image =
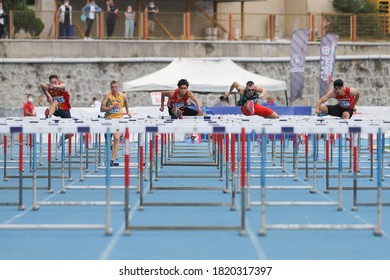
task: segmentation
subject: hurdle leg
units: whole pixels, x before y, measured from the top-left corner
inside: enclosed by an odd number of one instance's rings
[[[298,171],[299,173],[298,161],[299,153],[298,155],[299,149],[298,151],[299,145],[299,136],[300,135],[294,134],[293,141],[294,141],[293,148],[293,156],[294,172],[295,174],[294,181],[298,181]]]
[[[110,166],[111,158],[111,152],[110,141],[107,141],[109,139],[110,139],[111,134],[109,130],[110,129],[107,129],[106,136],[106,154],[107,154],[106,159],[106,220],[105,231],[105,235],[112,235],[111,220],[111,194],[110,190],[111,188],[111,164]]]
[[[339,138],[338,157],[338,205],[337,210],[340,211],[342,210],[342,169],[343,163],[342,154],[342,143],[343,139],[342,134],[339,134]]]
[[[144,162],[144,134],[140,134],[139,137],[139,164],[138,169],[139,179],[138,177],[139,184],[140,204],[139,209],[140,211],[144,210],[144,199],[143,178],[144,170],[143,172]]]
[[[304,138],[305,140],[305,176],[304,180],[307,181],[309,177],[309,170],[308,157],[309,159],[308,150],[308,134],[305,134]]]
[[[266,204],[266,198],[265,200],[266,194],[266,185],[265,176],[266,170],[265,170],[266,150],[263,144],[262,150],[261,163],[261,197],[260,218],[260,224],[259,235],[261,236],[265,236],[266,234],[266,208],[265,210]],[[265,133],[263,128],[262,138],[263,142],[265,138]]]
[[[232,191],[232,198],[234,201],[234,205],[235,203],[236,185],[235,175],[236,171],[236,143],[235,145],[236,139],[236,134],[232,134],[231,137],[231,173]]]
[[[244,158],[242,158],[242,160],[246,159],[246,173],[244,177],[246,177],[246,208],[244,209],[249,210],[250,210],[251,207],[250,190],[251,164],[250,166],[251,156],[251,135],[249,134],[247,135],[246,136],[246,157]]]
[[[374,179],[374,167],[373,169],[374,164],[373,161],[374,163],[373,152],[373,134],[369,134],[369,145],[370,161],[370,181],[373,181]]]
[[[73,180],[72,175],[72,138],[69,138],[68,141],[68,181],[72,181]],[[62,142],[62,145],[65,145],[65,142]],[[83,181],[81,176],[80,181]],[[81,166],[81,163],[80,164]]]
[[[65,185],[65,148],[64,135],[62,135],[61,139],[62,143],[61,148],[61,193],[65,193],[66,192]]]
[[[245,194],[245,188],[247,184],[247,179],[245,175],[246,171],[245,152],[246,135],[245,130],[246,129],[242,128],[241,133],[241,186],[242,190],[241,195],[241,224],[240,233],[238,233],[242,236],[246,235],[246,231],[245,210],[246,199]]]
[[[79,142],[79,169],[80,179],[78,179],[82,182],[84,181],[83,172],[83,151],[84,153],[83,144],[83,138],[82,133],[80,133]],[[68,140],[69,142],[69,162],[71,162],[71,144],[70,139]],[[71,169],[71,164],[69,164],[69,172]],[[77,142],[76,140],[75,142]],[[88,159],[87,160],[88,162]]]
[[[230,171],[229,166],[229,143],[230,139],[229,138],[229,134],[225,134],[225,170],[225,179],[226,177],[225,184],[225,188],[224,192],[226,193],[229,192],[229,169]]]
[[[149,182],[150,192],[152,192],[154,191],[153,186],[153,172],[154,160],[153,155],[154,151],[153,146],[154,148],[154,134],[151,133],[149,141]]]
[[[159,138],[157,134],[155,136],[155,155],[154,159],[155,169],[155,181],[158,181],[158,172],[159,166],[158,168],[159,156]],[[162,137],[160,134],[160,141],[162,144]],[[161,152],[163,151],[162,147],[160,147]],[[162,159],[162,156],[161,157]]]
[[[8,181],[7,174],[7,140],[8,138],[7,134],[4,134],[4,138],[3,136],[4,142],[3,150],[4,152],[4,164],[3,177],[3,181]]]
[[[383,168],[383,161],[382,161],[384,157],[382,151],[382,146],[384,146],[384,142],[382,136],[382,132],[380,128],[379,128],[377,140],[377,155],[378,159],[377,166],[377,223],[374,230],[374,235],[377,236],[382,236],[382,188]]]
[[[353,143],[353,202],[352,211],[357,211],[357,133],[352,133],[351,143],[352,141]]]
[[[324,193],[329,193],[329,134],[326,134],[325,147],[325,155],[326,167],[325,178],[326,184]]]
[[[311,193],[315,193],[317,192],[316,187],[316,171],[317,155],[318,149],[317,151],[318,141],[318,136],[317,134],[313,134],[312,136],[313,142],[313,187],[310,191]]]
[[[39,207],[37,203],[37,181],[36,162],[37,147],[36,142],[36,134],[33,135],[32,144],[32,157],[33,163],[32,167],[33,177],[33,205],[32,210],[35,211],[39,209]]]
[[[51,175],[52,157],[52,136],[49,132],[48,137],[48,193],[53,193],[54,191],[51,186]]]
[[[33,161],[32,152],[32,140],[33,136],[32,134],[28,134],[27,142],[26,144],[28,148],[26,149],[28,149],[29,161],[30,172],[34,171],[33,170],[33,166],[32,166],[33,164],[32,159]]]
[[[41,132],[39,135],[40,138],[39,143],[39,165],[41,166],[45,165],[43,163],[43,135]]]
[[[21,211],[25,210],[25,206],[23,203],[23,135],[21,132],[19,135],[19,211]]]

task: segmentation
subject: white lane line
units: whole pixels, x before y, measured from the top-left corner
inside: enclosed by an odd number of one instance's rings
[[[109,243],[103,251],[99,258],[99,260],[108,260],[109,257],[114,250],[118,243],[120,239],[125,233],[125,221],[124,221],[115,233],[111,239]],[[132,206],[132,208],[129,213],[129,221],[131,221],[135,213],[135,212],[139,207],[139,201],[137,201],[135,205]]]

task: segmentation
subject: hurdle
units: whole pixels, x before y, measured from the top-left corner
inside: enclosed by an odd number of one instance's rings
[[[326,203],[310,202],[292,202],[287,201],[283,203],[274,203],[266,200],[265,168],[262,169],[261,190],[261,210],[260,208],[261,223],[259,231],[260,236],[266,236],[266,230],[348,230],[373,230],[374,234],[379,236],[382,234],[381,229],[382,186],[381,173],[379,170],[381,170],[381,160],[378,160],[377,190],[378,194],[377,209],[377,220],[376,224],[266,224],[266,206],[282,205],[289,206],[318,205],[337,205],[337,210],[342,210],[341,199],[339,195],[338,204],[325,202]],[[320,134],[326,132],[341,134],[351,132],[364,131],[368,133],[380,132],[383,127],[371,126],[357,127],[353,125],[335,126],[328,122],[326,125],[306,127],[290,127],[296,133],[311,133]],[[265,134],[269,128],[264,126],[262,133],[263,137],[263,141],[265,141]],[[341,195],[341,173],[339,168],[339,192]],[[265,147],[263,147],[263,152],[262,163],[264,166],[265,160]],[[382,145],[382,143],[378,141],[378,145]],[[377,157],[382,157],[379,153]],[[341,144],[339,148],[341,150]]]
[[[174,134],[170,133],[165,133],[161,134],[160,141],[157,140],[157,134],[153,127],[149,128],[151,134],[149,143],[150,158],[154,157],[154,163],[151,159],[149,166],[154,166],[154,180],[158,182],[160,178],[216,178],[222,181],[224,180],[223,169],[224,164],[223,149],[223,134],[212,134],[212,138],[207,141],[207,143],[191,144],[178,143],[178,142]],[[215,168],[220,171],[213,174],[203,174],[199,175],[189,174],[173,174],[165,175],[160,173],[159,170],[171,166],[198,166]],[[168,190],[176,189],[179,190],[203,190],[210,189],[208,190],[222,189],[219,187],[212,187],[208,186],[200,187],[153,187],[152,174],[149,175],[150,183],[150,191],[152,192],[159,189]],[[193,117],[183,120],[183,123],[195,121],[201,122],[204,121],[206,126],[215,123],[210,117]],[[192,153],[191,161],[183,161],[182,159],[188,158],[188,152]],[[168,120],[164,120],[163,123],[172,124],[173,119]],[[223,190],[223,191],[228,193],[228,182]],[[199,134],[196,131],[192,133]],[[160,144],[160,148],[158,148],[158,144]]]
[[[210,123],[200,121],[194,122],[190,125],[184,121],[178,119],[177,121],[169,122],[155,126],[148,125],[145,129],[145,133],[158,133],[162,135],[167,135],[170,133],[187,133],[198,132],[210,134],[214,133],[217,134],[225,134],[225,128],[210,124]],[[216,225],[192,225],[188,226],[182,225],[134,225],[130,223],[128,210],[126,210],[125,218],[126,223],[125,227],[126,234],[131,234],[132,231],[137,230],[235,230],[239,231],[241,235],[245,235],[245,211],[242,211],[241,224],[236,226]],[[232,200],[230,203],[184,202],[144,202],[143,194],[144,192],[143,185],[141,182],[140,199],[140,203],[139,210],[144,210],[146,206],[159,206],[163,207],[167,206],[174,207],[184,207],[188,206],[195,207],[199,207],[230,206],[231,210],[235,210],[234,201],[234,188],[232,191]],[[141,139],[140,144],[141,156],[140,163],[140,167],[143,168],[143,152],[144,146],[143,147],[144,139]],[[245,141],[242,141],[244,147],[241,149],[245,149]],[[242,133],[241,137],[245,137],[245,133]],[[245,194],[241,197],[245,200]],[[152,135],[151,139],[156,139]],[[124,209],[129,209],[126,205]],[[231,147],[235,147],[235,145],[231,145]]]
[[[6,127],[0,126],[2,133],[18,133],[21,143],[23,143],[23,135],[29,133],[33,134],[33,152],[32,156],[33,160],[33,202],[34,200],[32,210],[38,210],[40,205],[53,205],[64,206],[85,205],[98,206],[102,205],[106,206],[106,224],[23,224],[11,225],[13,224],[0,225],[0,229],[8,230],[17,229],[60,229],[58,230],[68,229],[72,230],[77,229],[104,229],[107,236],[113,233],[110,224],[111,215],[110,208],[112,204],[110,197],[110,165],[106,164],[107,173],[106,180],[106,201],[97,203],[93,202],[72,202],[68,201],[64,202],[37,202],[36,197],[36,169],[37,147],[35,133],[44,133],[48,134],[54,131],[66,133],[78,133],[87,132],[91,129],[90,124],[85,124],[75,125],[70,121],[61,123],[61,126],[52,127],[48,125],[49,120],[38,122],[31,126],[27,125],[23,126],[23,124],[16,126],[12,123],[8,123]],[[110,133],[110,127],[106,127],[112,124],[106,124],[106,126],[98,127],[96,132],[101,133],[105,130],[108,136]],[[23,156],[23,145],[19,145],[19,158],[22,162]],[[106,151],[110,151],[108,142],[106,142]],[[22,201],[22,196],[20,193],[20,201]],[[23,167],[21,162],[20,166]],[[119,204],[123,205],[124,203]]]
[[[303,134],[317,135],[325,133],[333,133],[341,136],[350,133],[381,134],[389,129],[389,123],[378,121],[366,122],[358,124],[353,122],[325,121],[320,124],[310,121],[280,122],[273,120],[264,120],[260,118],[225,118],[213,118],[211,122],[198,119],[189,121],[177,120],[166,123],[159,120],[137,120],[121,122],[113,120],[102,120],[98,123],[87,120],[76,123],[72,120],[60,120],[58,124],[52,124],[50,120],[40,120],[32,124],[25,122],[7,122],[0,126],[0,133],[16,133],[22,141],[25,134],[33,134],[33,147],[32,151],[33,173],[36,172],[38,146],[36,142],[36,135],[40,133],[78,134],[85,133],[109,135],[118,130],[125,134],[125,184],[125,195],[124,202],[125,206],[126,234],[134,230],[236,230],[245,235],[245,210],[248,181],[247,173],[248,147],[247,135],[253,132],[262,137],[260,178],[261,182],[260,197],[260,224],[259,235],[266,235],[266,230],[313,229],[364,229],[373,230],[375,235],[381,235],[382,196],[383,160],[382,148],[383,144],[383,137],[378,137],[377,142],[377,188],[377,222],[370,224],[273,224],[265,223],[266,207],[276,206],[335,205],[337,210],[342,210],[341,199],[336,202],[322,203],[307,201],[300,202],[292,201],[281,202],[267,201],[265,196],[267,171],[265,166],[266,160],[266,135],[287,134]],[[138,143],[140,148],[138,166],[140,175],[140,211],[150,206],[168,206],[183,207],[185,202],[171,203],[149,203],[143,201],[145,191],[143,187],[144,163],[147,154],[156,154],[154,147],[158,146],[156,141],[153,145],[153,139],[156,139],[156,133],[163,135],[198,132],[221,135],[220,140],[215,140],[223,145],[217,146],[220,153],[220,157],[224,158],[221,149],[229,156],[230,164],[224,159],[225,168],[231,170],[225,177],[232,185],[232,195],[231,202],[218,204],[218,206],[230,206],[230,210],[234,210],[236,171],[236,163],[240,172],[237,176],[241,191],[241,221],[237,226],[215,225],[195,225],[191,226],[177,225],[160,226],[156,225],[146,226],[133,224],[129,215],[130,201],[129,196],[130,166],[129,162],[130,150],[130,144],[129,135],[139,135]],[[106,223],[93,225],[81,224],[70,225],[66,224],[4,225],[1,229],[64,229],[104,229],[108,235],[111,231],[110,220],[112,203],[111,198],[111,168],[108,163],[110,156],[110,150],[109,141],[105,141],[106,157],[106,173],[105,180],[107,201],[100,204],[106,206]],[[192,207],[217,206],[213,204],[191,202],[187,205]],[[155,166],[156,157],[152,156],[148,160]],[[71,206],[84,204],[77,201],[67,205]],[[23,158],[23,149],[19,154],[19,160]],[[37,201],[34,207],[45,205]],[[236,152],[239,153],[240,160],[236,160]],[[57,203],[58,207],[67,204]],[[144,152],[149,146],[149,153]],[[240,139],[234,139],[238,134]],[[88,202],[84,205],[93,205]],[[315,140],[312,145],[317,145]],[[342,148],[341,143],[338,148]]]

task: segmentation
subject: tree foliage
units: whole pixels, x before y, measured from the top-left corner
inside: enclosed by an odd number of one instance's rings
[[[356,34],[361,38],[381,38],[387,31],[389,26],[383,17],[378,17],[375,2],[371,0],[333,0],[333,5],[338,12],[349,14],[356,14]],[[328,30],[336,33],[341,37],[347,38],[350,37],[351,24],[350,15],[334,15],[330,14],[325,17],[328,23],[327,28]]]
[[[374,12],[375,10],[375,4],[373,1],[369,0],[333,0],[333,5],[336,10],[343,13],[355,13],[353,14],[367,13]]]
[[[40,19],[36,17],[35,12],[29,9],[27,5],[26,0],[3,0],[3,4],[7,11],[13,11],[14,34],[16,34],[23,29],[27,34],[29,34],[33,37],[38,37],[44,28],[44,24]]]

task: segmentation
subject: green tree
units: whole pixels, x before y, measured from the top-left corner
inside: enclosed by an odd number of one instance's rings
[[[333,3],[333,7],[334,5],[335,9],[343,13],[356,13],[360,11],[364,6],[365,2],[365,0],[334,0]]]
[[[378,17],[376,10],[376,5],[374,1],[370,0],[333,0],[333,5],[338,12],[344,13],[347,15],[327,15],[326,18],[329,25],[327,26],[328,30],[337,33],[342,38],[350,38],[351,21],[350,18],[351,14],[355,14],[357,27],[356,32],[358,37],[363,38],[382,38],[388,28],[388,24],[382,17]]]
[[[29,34],[33,37],[38,37],[44,28],[44,24],[40,19],[36,17],[35,12],[29,9],[27,5],[26,0],[3,0],[3,4],[8,11],[13,11],[14,34],[16,34],[23,29],[27,34]]]

